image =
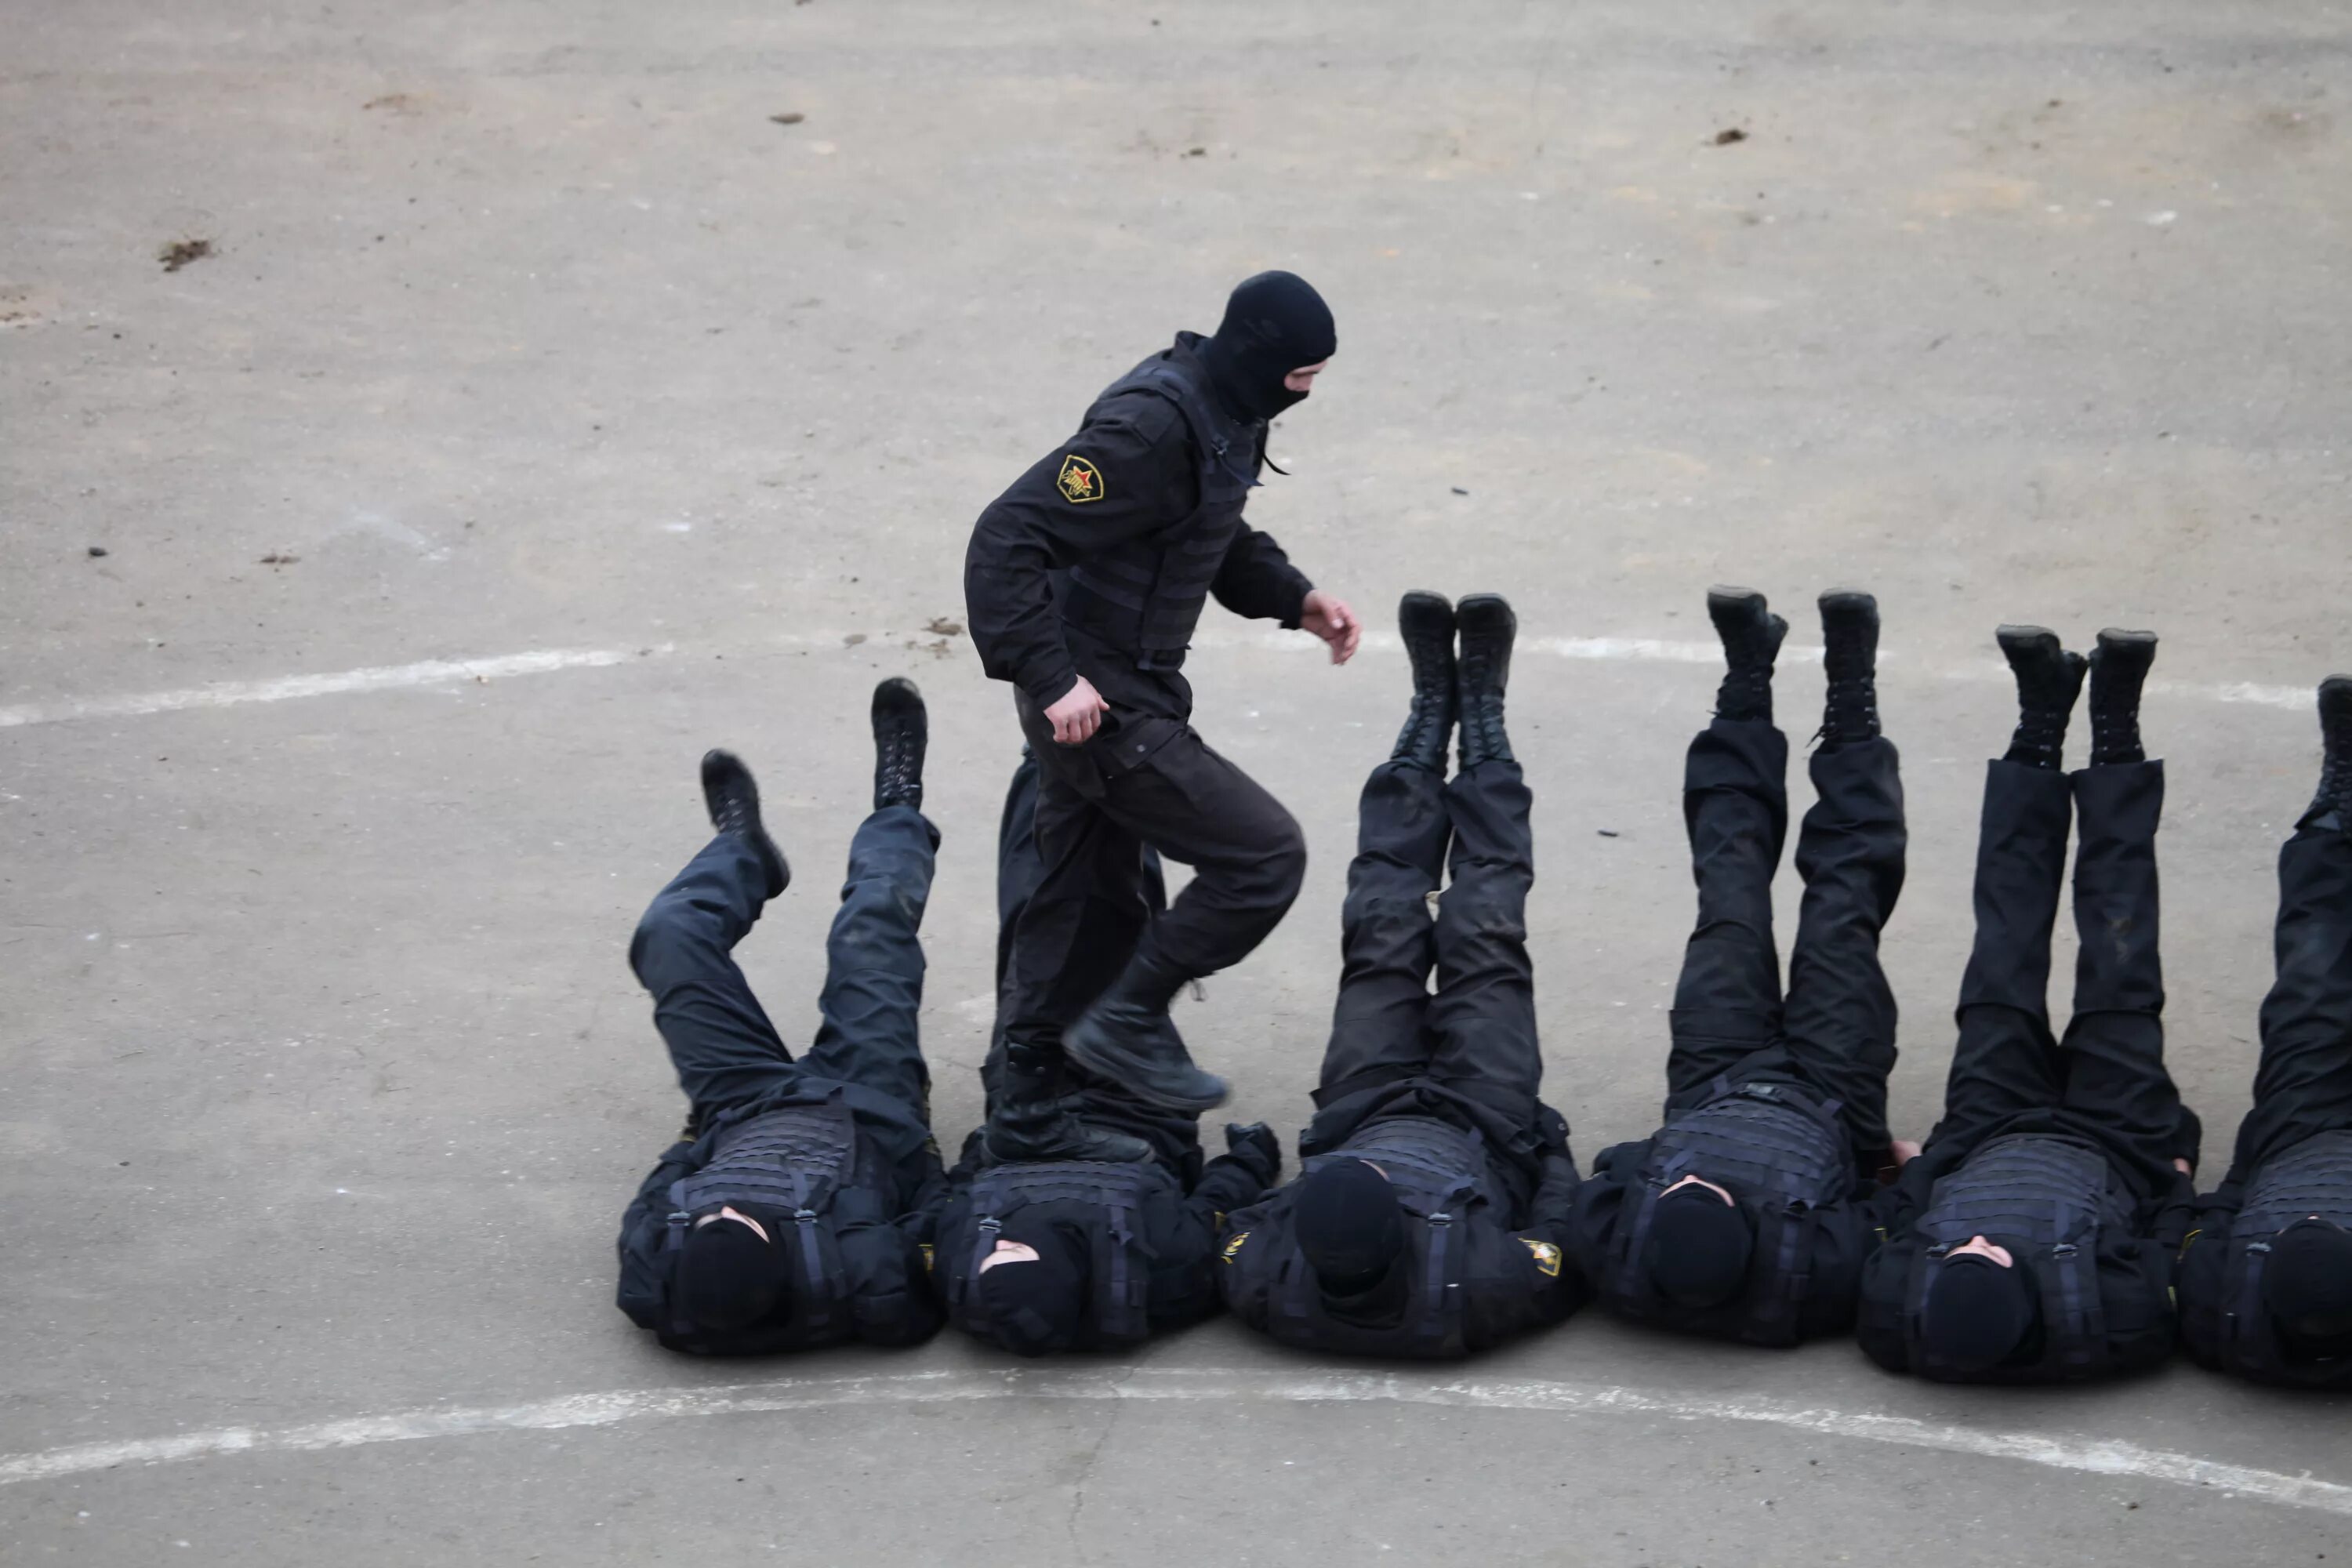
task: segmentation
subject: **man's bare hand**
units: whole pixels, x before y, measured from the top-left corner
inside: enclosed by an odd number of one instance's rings
[[[1896,1139],[1891,1141],[1892,1158],[1895,1167],[1899,1170],[1919,1156],[1922,1152],[1922,1144],[1914,1141]]]
[[[1090,682],[1080,675],[1071,689],[1045,710],[1045,715],[1052,725],[1055,742],[1067,747],[1082,744],[1095,734],[1108,706]]]
[[[1332,664],[1344,664],[1356,653],[1361,636],[1361,624],[1348,605],[1335,596],[1318,590],[1308,592],[1302,604],[1301,626],[1325,641],[1329,648]]]

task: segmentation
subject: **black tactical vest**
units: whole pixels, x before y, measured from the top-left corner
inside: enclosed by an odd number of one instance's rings
[[[1812,1213],[1848,1198],[1854,1181],[1854,1160],[1834,1101],[1823,1102],[1785,1083],[1719,1084],[1716,1098],[1671,1120],[1654,1137],[1634,1207],[1619,1220],[1602,1293],[1604,1303],[1620,1316],[1690,1331],[1723,1335],[1759,1344],[1782,1346],[1796,1343],[1811,1278]],[[1757,1242],[1746,1289],[1739,1299],[1711,1308],[1683,1307],[1656,1290],[1646,1252],[1659,1202],[1668,1188],[1693,1174],[1730,1190],[1753,1224]]]
[[[2230,1260],[2219,1309],[2223,1318],[2212,1341],[2220,1344],[2225,1368],[2255,1380],[2301,1386],[2352,1385],[2352,1356],[2322,1362],[2297,1361],[2287,1356],[2262,1296],[2263,1271],[2277,1234],[2311,1215],[2352,1228],[2352,1130],[2338,1130],[2308,1137],[2265,1163],[2252,1179],[2231,1232]]]
[[[803,1330],[795,1342],[811,1347],[848,1338],[856,1331],[845,1270],[827,1216],[836,1194],[855,1174],[856,1138],[854,1120],[838,1089],[821,1104],[783,1106],[747,1119],[719,1132],[713,1155],[701,1168],[671,1184],[667,1251],[681,1249],[691,1216],[728,1204],[790,1213],[797,1228],[797,1251],[803,1272],[792,1293],[794,1322]],[[674,1315],[668,1334],[690,1342],[700,1331]]]
[[[2044,1382],[2094,1377],[2108,1370],[2111,1362],[2097,1271],[2098,1245],[2104,1230],[2129,1236],[2133,1219],[2127,1202],[2114,1189],[2107,1160],[2099,1151],[2071,1140],[2034,1133],[2017,1133],[1991,1139],[1936,1184],[1915,1230],[1925,1245],[1915,1253],[1906,1287],[1905,1331],[1912,1370],[1934,1379],[1975,1382]],[[1979,1235],[2009,1250],[2039,1287],[2042,1352],[2035,1363],[1969,1372],[1955,1367],[1928,1347],[1921,1330],[1927,1292],[1947,1254]]]
[[[1142,1204],[1148,1183],[1167,1178],[1149,1164],[1091,1162],[994,1164],[976,1177],[968,1200],[977,1221],[971,1252],[947,1278],[949,1319],[959,1328],[992,1342],[999,1342],[975,1286],[982,1260],[992,1251],[1006,1219],[1030,1205],[1065,1201],[1083,1204],[1088,1211],[1091,1295],[1085,1321],[1087,1344],[1106,1348],[1135,1345],[1149,1337],[1148,1285],[1152,1253],[1143,1234]]]
[[[1447,1359],[1465,1354],[1461,1226],[1471,1214],[1496,1207],[1479,1137],[1444,1121],[1418,1117],[1392,1117],[1371,1121],[1353,1132],[1344,1148],[1304,1161],[1302,1176],[1343,1157],[1370,1162],[1384,1170],[1406,1215],[1406,1251],[1395,1266],[1411,1271],[1404,1315],[1394,1327],[1369,1327],[1333,1318],[1325,1309],[1317,1278],[1294,1237],[1260,1266],[1273,1268],[1266,1329],[1276,1341],[1304,1348],[1350,1353]]]
[[[1147,535],[1101,553],[1070,568],[1058,600],[1064,618],[1129,655],[1140,669],[1179,669],[1209,592],[1240,529],[1247,491],[1255,484],[1265,430],[1262,422],[1234,420],[1218,405],[1187,333],[1174,349],[1151,356],[1104,391],[1086,416],[1089,424],[1109,399],[1141,391],[1173,403],[1186,424],[1198,460],[1198,501],[1192,511]]]

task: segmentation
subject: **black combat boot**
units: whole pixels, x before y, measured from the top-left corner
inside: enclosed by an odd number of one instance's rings
[[[2069,718],[2080,694],[2088,663],[2082,655],[2063,649],[2055,634],[2039,626],[2005,625],[1997,629],[1997,641],[2014,675],[2019,696],[2020,719],[2004,760],[2052,770],[2062,768],[2063,743]]]
[[[1095,1077],[1110,1080],[1150,1105],[1181,1112],[1200,1112],[1223,1103],[1230,1090],[1226,1081],[1194,1066],[1170,1014],[1170,1005],[1188,976],[1148,951],[1138,951],[1118,981],[1064,1033],[1063,1047],[1069,1058]]]
[[[1771,680],[1777,654],[1788,628],[1784,618],[1769,611],[1764,595],[1745,587],[1717,585],[1707,593],[1707,611],[1724,648],[1727,669],[1718,688],[1716,714],[1726,721],[1773,721]]]
[[[2138,725],[2139,706],[2143,684],[2155,655],[2158,638],[2150,632],[2106,628],[2098,633],[2095,647],[2089,658],[2089,700],[2092,732],[2091,764],[2138,763],[2146,760]]]
[[[923,797],[922,772],[927,746],[927,707],[914,683],[902,678],[891,678],[877,684],[872,696],[871,721],[876,753],[873,806],[876,811],[898,805],[920,810]]]
[[[1874,680],[1874,665],[1880,625],[1875,597],[1856,590],[1832,590],[1822,595],[1818,600],[1824,637],[1827,683],[1823,721],[1818,738],[1832,747],[1873,740],[1881,734]]]
[[[1459,732],[1458,769],[1463,773],[1488,761],[1515,762],[1505,725],[1505,700],[1516,630],[1516,616],[1502,595],[1482,593],[1464,598],[1455,610],[1459,646],[1456,677]]]
[[[740,758],[726,750],[714,749],[707,752],[701,763],[701,783],[710,820],[718,832],[742,837],[756,850],[766,875],[765,897],[769,899],[779,897],[789,884],[790,873],[786,859],[763,827],[755,780]]]
[[[1059,1053],[1051,1047],[1007,1041],[1001,1077],[1002,1099],[982,1136],[986,1150],[993,1160],[1029,1162],[1078,1160],[1136,1163],[1151,1157],[1150,1145],[1143,1139],[1091,1124],[1079,1119],[1061,1099],[1064,1084]]]
[[[2337,675],[2326,679],[2318,689],[2318,707],[2324,742],[2323,767],[2316,794],[2299,826],[2332,826],[2341,830],[2352,829],[2352,676]]]
[[[1413,683],[1412,705],[1391,757],[1392,761],[1410,762],[1443,777],[1448,742],[1456,719],[1454,641],[1457,628],[1453,605],[1442,595],[1417,590],[1404,594],[1399,608],[1400,631],[1411,662]]]

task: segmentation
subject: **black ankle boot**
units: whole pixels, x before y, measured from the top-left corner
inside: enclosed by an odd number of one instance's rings
[[[2069,718],[2080,694],[2088,663],[2082,655],[2063,649],[2055,634],[2042,627],[2006,624],[1997,629],[1997,641],[2014,675],[2019,694],[2020,720],[2004,760],[2052,770],[2062,768],[2063,742]]]
[[[1455,620],[1460,650],[1455,670],[1459,731],[1458,769],[1465,772],[1489,761],[1515,762],[1505,724],[1504,710],[1517,619],[1507,601],[1499,595],[1481,594],[1465,597],[1455,609]]]
[[[1774,663],[1788,626],[1783,618],[1769,612],[1765,596],[1757,591],[1735,586],[1716,586],[1707,595],[1707,611],[1724,648],[1727,668],[1717,691],[1716,716],[1727,720],[1771,721],[1773,715],[1771,683]]]
[[[2324,741],[2323,766],[2316,795],[2299,826],[2332,826],[2341,830],[2352,830],[2352,676],[2337,675],[2326,679],[2318,689],[2318,709]]]
[[[2093,765],[2141,763],[2146,760],[2137,721],[2143,683],[2155,655],[2158,638],[2152,632],[2102,629],[2089,660],[2089,690]]]
[[[871,721],[876,753],[873,807],[877,811],[896,805],[920,810],[923,797],[922,772],[927,748],[927,707],[915,684],[902,678],[892,678],[878,683],[872,696]]]
[[[982,1134],[989,1155],[995,1160],[1030,1162],[1077,1160],[1137,1163],[1151,1157],[1151,1146],[1143,1139],[1091,1124],[1079,1119],[1060,1099],[1064,1085],[1059,1054],[1047,1047],[1010,1042],[1005,1046],[1000,1104]]]
[[[741,760],[728,751],[715,749],[707,752],[701,763],[701,782],[709,817],[716,831],[742,837],[757,851],[766,875],[766,898],[779,897],[789,884],[790,875],[787,860],[763,827],[756,783]]]
[[[1150,953],[1138,952],[1118,981],[1064,1033],[1063,1048],[1069,1058],[1092,1075],[1116,1082],[1139,1100],[1165,1110],[1199,1113],[1223,1103],[1230,1091],[1226,1081],[1194,1066],[1169,1013],[1170,1003],[1188,977]]]
[[[1876,600],[1865,592],[1833,589],[1820,595],[1819,605],[1824,636],[1827,684],[1823,721],[1818,737],[1831,746],[1865,742],[1881,734],[1874,680],[1874,665],[1880,625]]]
[[[1442,595],[1417,590],[1405,593],[1399,607],[1399,628],[1412,668],[1413,693],[1409,714],[1392,750],[1391,761],[1411,762],[1442,776],[1449,737],[1456,721],[1456,706],[1454,644],[1456,626],[1454,606]]]

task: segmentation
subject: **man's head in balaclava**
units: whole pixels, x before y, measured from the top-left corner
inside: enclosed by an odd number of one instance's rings
[[[2262,1282],[2263,1299],[2290,1354],[2304,1360],[2331,1360],[2352,1354],[2352,1235],[2326,1221],[2313,1216],[2290,1226],[2275,1238]]]
[[[1306,397],[1310,378],[1293,374],[1320,367],[1337,350],[1332,313],[1315,288],[1287,271],[1267,271],[1246,279],[1233,291],[1216,334],[1204,342],[1202,353],[1218,397],[1230,412],[1249,419],[1267,420]]]
[[[1919,1331],[1927,1347],[1964,1373],[1982,1372],[2003,1363],[2024,1343],[2039,1314],[2032,1285],[2021,1269],[1985,1253],[1956,1250],[1936,1265],[1923,1305]]]
[[[1090,1247],[1077,1226],[1016,1213],[1004,1226],[990,1256],[982,1259],[972,1287],[1000,1342],[1023,1356],[1039,1356],[1076,1345],[1089,1289]]]
[[[682,1242],[676,1273],[678,1311],[689,1322],[705,1330],[726,1331],[741,1328],[770,1317],[783,1300],[791,1276],[791,1261],[778,1215],[745,1212],[730,1206],[697,1216]]]
[[[1666,1299],[1687,1309],[1704,1310],[1729,1302],[1743,1293],[1755,1242],[1752,1222],[1724,1188],[1690,1177],[1658,1200],[1653,1219],[1648,1265],[1653,1283]]]
[[[1370,1289],[1387,1276],[1405,1245],[1402,1214],[1393,1188],[1378,1168],[1360,1159],[1333,1159],[1298,1181],[1292,1216],[1297,1241],[1327,1296],[1358,1296]]]

